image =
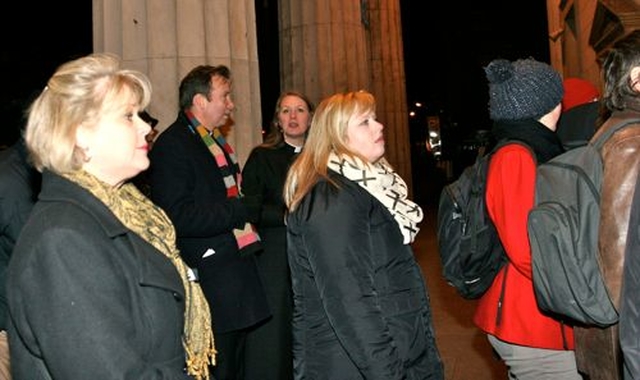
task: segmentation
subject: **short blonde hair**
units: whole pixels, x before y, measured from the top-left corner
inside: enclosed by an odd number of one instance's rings
[[[375,112],[376,108],[375,98],[371,93],[364,91],[355,91],[353,92],[339,93],[326,98],[319,104],[314,113],[309,133],[302,151],[289,170],[284,189],[285,202],[290,211],[293,211],[302,198],[306,195],[320,178],[328,178],[327,167],[329,157],[332,152],[339,156],[356,157],[365,163],[368,159],[348,148],[347,141],[347,131],[350,118],[370,112]]]
[[[103,114],[122,102],[121,96],[128,92],[142,109],[146,108],[151,99],[152,86],[147,76],[140,72],[121,68],[119,58],[113,55],[98,53],[76,59],[62,64],[48,81],[47,85],[29,108],[25,136],[25,140],[34,166],[40,171],[47,169],[57,173],[66,173],[79,170],[82,165],[83,154],[76,144],[76,132],[80,126],[87,128],[93,128]]]

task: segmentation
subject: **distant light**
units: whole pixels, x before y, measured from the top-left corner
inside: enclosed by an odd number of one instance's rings
[[[422,107],[422,103],[418,102],[416,102],[415,105],[417,107]]]
[[[410,117],[414,117],[416,115],[415,111],[410,111],[409,114]]]

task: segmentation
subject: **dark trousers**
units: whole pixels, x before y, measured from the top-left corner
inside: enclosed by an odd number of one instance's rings
[[[214,380],[244,380],[244,357],[246,338],[249,330],[237,330],[229,332],[214,334],[215,346],[217,351],[216,360],[216,365],[213,369]]]

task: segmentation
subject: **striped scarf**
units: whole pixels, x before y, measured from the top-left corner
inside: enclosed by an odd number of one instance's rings
[[[189,120],[190,124],[197,132],[213,156],[217,165],[221,172],[227,191],[227,198],[236,198],[241,197],[240,188],[242,178],[240,168],[235,154],[232,147],[228,143],[218,127],[215,127],[211,133],[197,120],[189,110],[184,111]],[[261,250],[260,238],[253,225],[246,222],[242,229],[234,229],[233,232],[241,255],[246,255],[251,253],[255,253]]]

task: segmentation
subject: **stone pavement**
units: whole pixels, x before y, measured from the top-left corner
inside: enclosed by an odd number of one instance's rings
[[[421,230],[413,246],[417,259],[421,266],[429,289],[437,342],[445,367],[446,380],[503,380],[507,378],[506,369],[502,361],[495,356],[490,345],[481,331],[473,325],[472,319],[476,301],[463,299],[456,292],[442,277],[440,260],[438,252],[435,231],[435,207],[424,207],[426,217],[420,226]]]

